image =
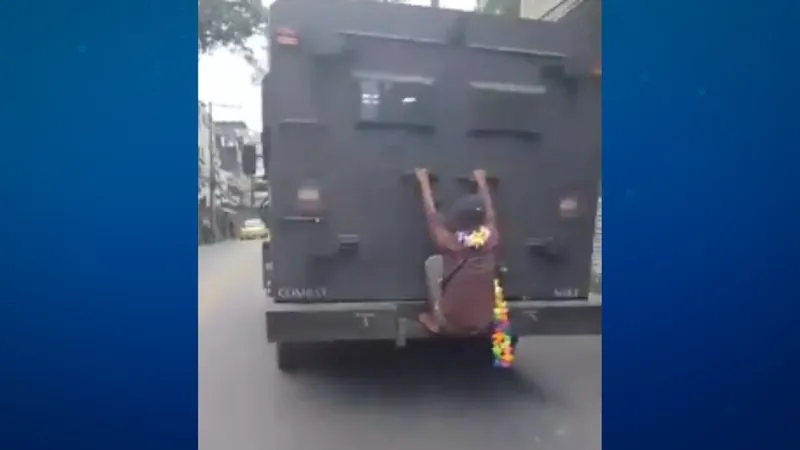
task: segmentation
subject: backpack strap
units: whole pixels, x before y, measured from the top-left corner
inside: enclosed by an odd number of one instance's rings
[[[443,277],[440,283],[442,291],[443,293],[447,287],[457,273],[463,268],[466,263],[475,257],[469,257],[460,260],[456,266],[448,273]]]

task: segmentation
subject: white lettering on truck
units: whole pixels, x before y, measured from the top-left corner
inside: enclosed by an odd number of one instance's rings
[[[282,299],[322,299],[328,296],[326,288],[289,288],[285,287],[278,289],[278,297]]]
[[[572,287],[574,288],[563,288],[555,289],[554,294],[555,298],[573,298],[578,297],[579,293],[579,289]]]
[[[375,313],[355,313],[356,317],[361,319],[364,328],[369,328],[370,326],[370,319],[375,317]]]

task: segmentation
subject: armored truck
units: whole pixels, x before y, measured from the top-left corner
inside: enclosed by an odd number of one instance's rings
[[[601,164],[601,89],[599,75],[580,35],[562,24],[416,6],[375,2],[278,0],[270,7],[270,71],[263,81],[263,150],[271,197],[264,214],[272,239],[263,243],[263,280],[269,303],[266,313],[267,340],[277,344],[277,365],[283,370],[297,369],[302,347],[328,341],[390,340],[402,347],[410,340],[430,337],[416,319],[427,306],[423,261],[435,251],[428,233],[418,189],[410,173],[416,166],[429,168],[437,201],[445,205],[474,187],[469,174],[478,167],[488,172],[502,242],[498,260],[515,336],[601,334],[601,303],[589,299],[591,257]]]

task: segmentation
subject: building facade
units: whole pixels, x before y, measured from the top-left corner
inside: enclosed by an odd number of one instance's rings
[[[198,207],[210,207],[210,185],[212,165],[212,156],[213,140],[210,116],[205,106],[202,102],[198,102]]]
[[[237,181],[231,174],[223,169],[224,160],[220,151],[218,132],[214,124],[210,111],[209,105],[198,101],[198,232],[201,242],[212,242],[235,236],[235,222],[232,218],[235,214],[235,206],[239,197],[231,187]]]
[[[213,123],[217,134],[217,145],[220,151],[221,165],[221,175],[227,180],[230,191],[230,206],[234,208],[255,206],[252,191],[252,181],[249,175],[243,173],[242,160],[242,148],[246,145],[253,145],[256,149],[256,177],[263,177],[263,159],[259,132],[252,130],[242,121],[221,121]]]

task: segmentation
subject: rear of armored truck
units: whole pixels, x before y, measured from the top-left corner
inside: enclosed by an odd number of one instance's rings
[[[516,336],[596,334],[601,333],[601,304],[589,301],[590,265],[600,172],[600,83],[591,70],[593,62],[569,55],[575,46],[570,31],[556,24],[413,6],[343,1],[316,2],[277,0],[271,8],[270,72],[263,82],[265,163],[271,191],[267,220],[272,240],[263,244],[264,284],[271,301],[266,315],[268,341],[278,343],[279,366],[287,366],[289,346],[300,343],[360,340],[391,340],[402,346],[407,340],[427,337],[415,318],[425,307],[424,259],[435,251],[427,231],[418,189],[408,175],[415,167],[427,167],[434,176],[434,195],[442,208],[474,188],[468,177],[473,169],[484,168],[490,176],[502,242],[497,258]]]

